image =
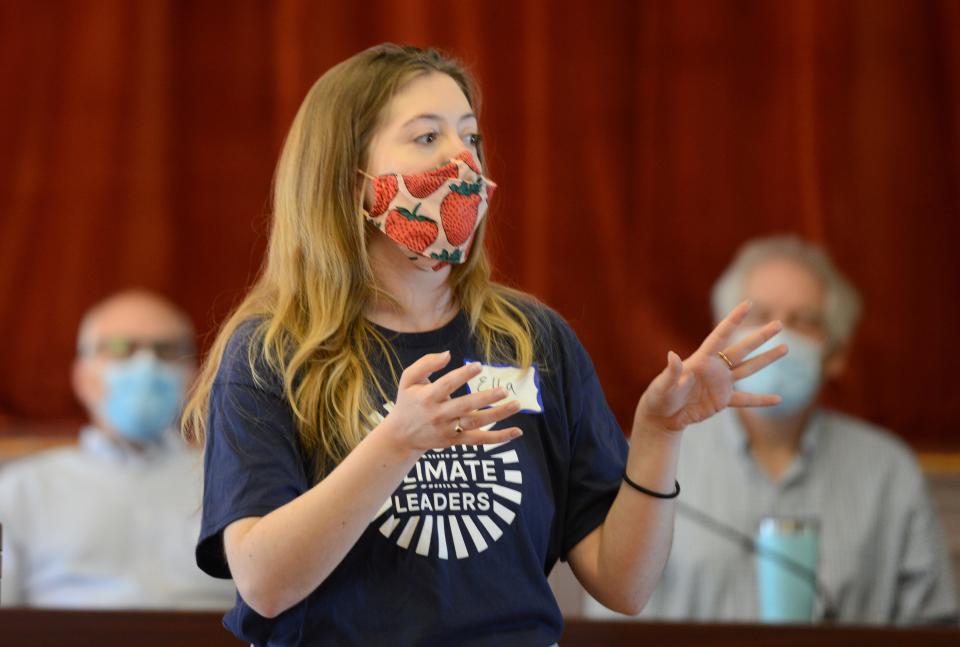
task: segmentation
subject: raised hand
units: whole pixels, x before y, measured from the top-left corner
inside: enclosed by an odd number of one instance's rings
[[[731,343],[736,332],[750,310],[750,302],[743,302],[731,311],[716,327],[693,354],[684,361],[672,351],[668,354],[667,367],[651,382],[638,403],[636,417],[671,431],[680,431],[690,424],[701,421],[729,406],[738,407],[770,406],[779,403],[780,396],[772,394],[757,394],[734,391],[734,383],[762,369],[787,354],[787,347],[782,344],[746,361],[746,357],[781,330],[782,324],[777,321],[771,322],[735,343]]]
[[[407,447],[420,451],[456,445],[469,445],[503,443],[521,435],[522,431],[517,427],[486,431],[479,428],[504,419],[520,410],[520,402],[513,401],[497,406],[489,407],[507,396],[505,389],[490,389],[454,398],[450,397],[452,393],[481,372],[480,363],[472,363],[451,371],[432,383],[428,379],[430,375],[446,366],[451,358],[449,352],[424,355],[404,370],[399,381],[396,404],[385,420],[394,426],[399,441]]]

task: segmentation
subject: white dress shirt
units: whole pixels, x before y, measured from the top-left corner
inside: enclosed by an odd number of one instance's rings
[[[201,495],[202,457],[172,432],[142,452],[122,446],[91,426],[82,430],[77,446],[54,449],[8,463],[0,468],[0,521],[3,525],[3,556],[0,601],[1,606],[80,608],[177,609],[226,609],[234,604],[235,590],[232,581],[213,579],[195,565],[194,549],[199,530]]]

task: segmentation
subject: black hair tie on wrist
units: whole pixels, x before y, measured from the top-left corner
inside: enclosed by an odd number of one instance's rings
[[[675,481],[675,492],[666,494],[657,492],[645,488],[632,481],[627,475],[624,470],[623,479],[625,483],[634,489],[649,496],[661,499],[672,499],[677,497],[680,493],[679,481]]]

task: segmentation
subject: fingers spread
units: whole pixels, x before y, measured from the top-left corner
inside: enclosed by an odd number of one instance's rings
[[[683,363],[679,356],[672,351],[668,351],[667,360],[668,364],[661,373],[657,375],[651,383],[650,387],[656,394],[664,394],[673,388],[679,380],[683,370]]]
[[[781,344],[773,348],[736,366],[732,373],[734,380],[740,380],[759,371],[787,354],[788,348],[785,344]]]
[[[683,365],[682,361],[678,354],[669,350],[667,359],[668,361],[669,376],[674,383],[679,377],[682,371]]]
[[[446,366],[450,359],[450,351],[428,354],[423,356],[405,369],[401,374],[398,386],[402,388],[408,387],[415,384],[419,384],[427,381],[430,375]]]
[[[504,399],[506,392],[502,389],[490,389],[450,399],[443,406],[444,414],[453,417],[462,417],[479,409],[485,408]]]
[[[744,301],[734,308],[714,329],[708,336],[701,345],[701,349],[711,355],[725,348],[728,344],[737,327],[741,324],[749,312],[751,305],[749,301]]]
[[[519,427],[512,427],[501,430],[493,430],[487,431],[479,430],[465,431],[456,435],[455,444],[475,445],[486,444],[497,444],[507,442],[524,434]]]
[[[451,394],[481,372],[483,366],[478,362],[474,362],[453,370],[436,380],[431,388],[433,399],[438,401],[447,399]]]
[[[748,335],[732,346],[724,352],[735,366],[739,365],[750,354],[780,332],[783,327],[781,322],[772,320],[759,329]]]
[[[781,399],[779,395],[767,394],[758,394],[736,391],[732,395],[728,406],[735,407],[759,407],[775,405],[780,403]]]
[[[516,401],[512,401],[499,406],[474,412],[460,416],[461,426],[465,429],[478,429],[485,426],[505,419],[517,413],[520,409],[520,403]]]

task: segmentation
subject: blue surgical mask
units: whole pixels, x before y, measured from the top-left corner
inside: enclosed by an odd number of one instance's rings
[[[146,443],[158,440],[166,430],[174,424],[182,406],[185,389],[185,375],[182,369],[170,363],[158,360],[150,353],[140,352],[128,359],[110,361],[104,369],[105,395],[99,406],[99,412],[106,422],[124,437],[132,441]]]
[[[760,414],[777,418],[789,417],[802,411],[812,403],[820,390],[823,353],[823,345],[807,337],[786,328],[749,355],[748,359],[782,343],[787,344],[789,351],[787,355],[750,376],[738,381],[735,385],[736,390],[762,394],[776,394],[781,396],[781,402],[777,405],[769,407],[760,407],[754,410]]]

